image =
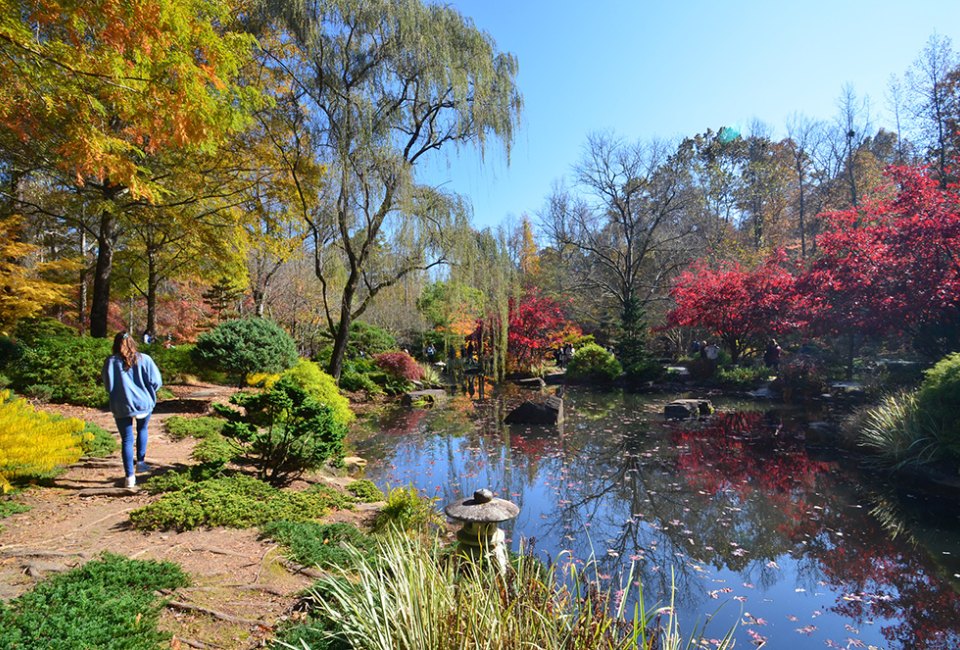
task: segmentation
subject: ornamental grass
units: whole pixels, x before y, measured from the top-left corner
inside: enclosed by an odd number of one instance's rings
[[[352,550],[355,560],[315,585],[308,602],[311,623],[286,631],[280,644],[287,648],[346,648],[370,650],[461,650],[554,649],[585,650],[676,650],[699,647],[701,637],[695,629],[689,638],[683,639],[673,606],[646,608],[641,587],[612,590],[571,563],[548,567],[528,553],[514,557],[505,575],[445,551],[437,542],[427,543],[395,531],[378,539],[374,560],[366,559],[359,550]],[[733,648],[732,629],[712,648]],[[624,584],[632,585],[635,577],[631,573]]]

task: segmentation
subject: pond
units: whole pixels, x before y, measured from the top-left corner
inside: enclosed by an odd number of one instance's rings
[[[955,497],[934,497],[886,487],[851,459],[807,446],[807,414],[773,409],[769,404],[720,403],[717,414],[702,422],[664,422],[662,404],[677,396],[601,393],[569,387],[565,399],[566,420],[562,428],[507,427],[499,423],[516,396],[478,403],[462,397],[434,410],[393,410],[383,415],[352,442],[358,453],[369,460],[366,475],[382,487],[412,484],[443,506],[485,486],[521,507],[519,518],[504,527],[514,550],[526,539],[545,560],[571,555],[580,563],[594,556],[598,573],[618,585],[632,567],[641,580],[647,605],[668,603],[672,583],[681,627],[688,632],[711,616],[706,637],[719,637],[738,620],[737,647],[752,647],[765,638],[769,648],[879,648],[912,650],[960,648],[960,510]]]

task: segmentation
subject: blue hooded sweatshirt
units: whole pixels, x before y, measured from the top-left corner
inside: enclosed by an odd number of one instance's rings
[[[128,370],[124,370],[122,357],[112,355],[106,359],[102,373],[104,385],[109,395],[110,409],[116,419],[137,416],[144,416],[152,412],[157,402],[157,390],[163,385],[158,367],[149,355],[139,353],[136,362]]]

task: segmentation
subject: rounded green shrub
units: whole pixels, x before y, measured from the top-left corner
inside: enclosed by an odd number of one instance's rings
[[[597,344],[588,344],[576,350],[576,351],[567,368],[567,376],[572,379],[599,381],[612,381],[621,375],[622,367],[613,354]]]
[[[192,360],[202,367],[219,369],[231,375],[240,385],[248,374],[256,372],[281,372],[293,366],[298,357],[296,345],[291,336],[274,322],[260,318],[251,318],[224,322],[211,331],[201,335],[191,353]]]
[[[917,409],[932,426],[944,451],[955,458],[960,458],[960,392],[960,353],[956,352],[945,357],[925,373],[925,378],[917,394]]]
[[[304,390],[308,395],[322,404],[325,404],[331,408],[334,420],[341,425],[345,425],[351,422],[356,417],[350,409],[349,400],[341,394],[336,382],[333,377],[322,370],[316,363],[301,359],[291,368],[283,373],[282,379],[289,379]]]
[[[36,338],[23,348],[22,355],[7,368],[13,386],[17,391],[55,401],[85,406],[98,407],[106,405],[108,400],[106,392],[100,384],[101,373],[104,361],[112,352],[112,342],[107,339],[72,336]]]
[[[367,479],[358,479],[348,484],[345,489],[363,503],[372,503],[381,501],[385,498],[383,492],[371,481]]]
[[[215,411],[227,420],[222,434],[235,443],[241,452],[257,469],[259,477],[275,484],[288,482],[306,471],[318,468],[328,461],[339,462],[343,456],[343,443],[346,427],[335,420],[332,408],[312,397],[290,377],[283,377],[270,388],[258,393],[236,393],[230,399],[230,403],[240,407],[240,411],[221,404],[214,404]]]

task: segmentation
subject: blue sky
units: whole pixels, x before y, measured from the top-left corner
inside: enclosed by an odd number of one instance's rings
[[[885,97],[890,74],[902,75],[919,55],[933,33],[953,39],[954,50],[960,48],[960,0],[896,2],[891,0],[753,0],[749,1],[699,0],[595,0],[591,2],[564,0],[456,0],[449,3],[491,35],[500,50],[517,54],[520,68],[518,82],[526,103],[508,166],[501,151],[491,150],[482,162],[473,152],[452,152],[432,166],[422,178],[468,197],[474,206],[474,224],[479,227],[495,225],[509,218],[540,211],[554,181],[568,175],[590,133],[607,130],[629,139],[677,138],[728,125],[748,126],[755,117],[767,123],[781,136],[790,115],[798,112],[813,118],[833,119],[842,86],[850,82],[859,96],[869,96],[874,126],[890,124]]]

